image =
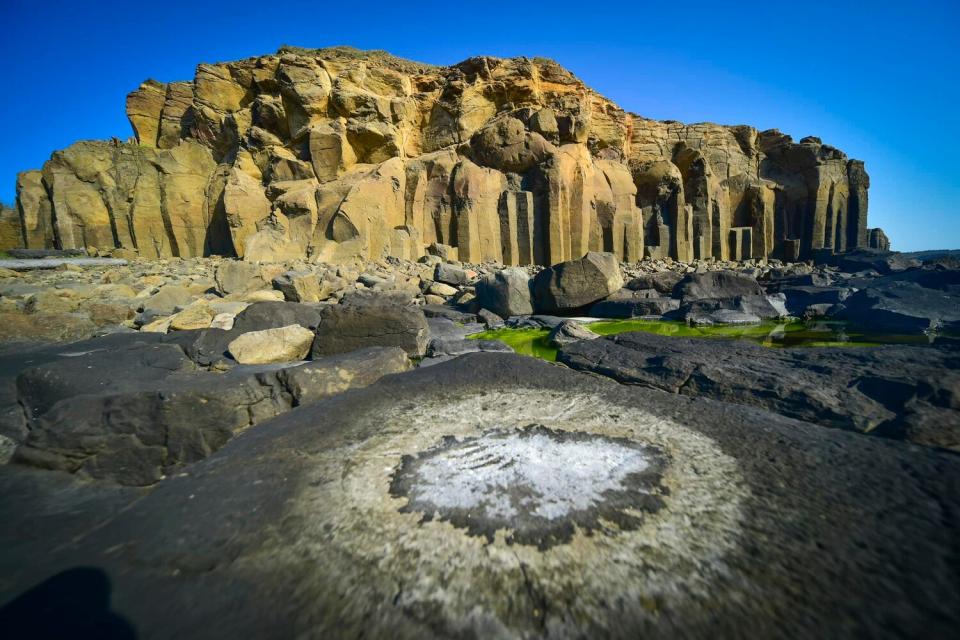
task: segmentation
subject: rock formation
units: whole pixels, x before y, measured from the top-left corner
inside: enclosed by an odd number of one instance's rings
[[[868,177],[862,163],[811,136],[797,142],[775,130],[650,120],[624,111],[551,60],[478,57],[445,68],[347,48],[308,50],[283,47],[275,54],[228,63],[199,65],[193,82],[146,82],[127,96],[127,112],[135,133],[135,142],[79,142],[54,154],[41,170],[19,174],[16,233],[27,247],[122,249],[147,257],[231,255],[261,262],[302,258],[328,262],[385,257],[417,258],[432,244],[447,245],[465,262],[498,261],[508,265],[551,264],[579,257],[592,250],[611,252],[625,262],[650,257],[741,259],[775,257],[796,260],[821,249],[836,250],[885,244],[883,232],[867,230]]]

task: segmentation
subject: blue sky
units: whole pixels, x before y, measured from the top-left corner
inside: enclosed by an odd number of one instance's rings
[[[149,76],[163,81],[191,79],[196,63],[236,59],[275,51],[282,43],[316,48],[338,44],[384,49],[401,57],[447,65],[477,54],[543,56],[555,59],[622,107],[647,117],[777,128],[797,138],[813,134],[864,161],[871,176],[870,224],[886,229],[896,249],[960,248],[960,182],[955,154],[960,132],[960,1],[875,2],[729,3],[707,2],[552,3],[406,2],[251,2],[236,0],[222,6],[176,0],[137,3],[2,0],[0,23],[6,26],[0,45],[6,91],[0,110],[5,145],[0,158],[0,201],[13,202],[17,171],[40,167],[53,151],[76,140],[130,136],[124,110],[124,95]]]

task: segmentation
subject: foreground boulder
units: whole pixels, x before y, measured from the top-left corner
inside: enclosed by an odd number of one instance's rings
[[[327,306],[321,311],[321,318],[311,350],[311,358],[351,351],[360,348],[372,346],[393,346],[402,348],[410,357],[421,357],[425,354],[430,335],[430,330],[423,312],[414,307],[400,304],[386,296],[350,296],[340,304]]]
[[[768,348],[744,341],[666,337],[637,331],[563,347],[557,360],[577,370],[590,371],[611,377],[623,383],[640,385],[680,394],[703,397],[759,407],[813,423],[935,446],[960,450],[960,352],[955,348],[896,346],[850,348]]]
[[[532,284],[536,310],[539,314],[580,309],[617,291],[624,285],[619,263],[613,254],[607,253],[590,252],[580,259],[561,263],[545,269],[536,275]]]
[[[952,455],[820,427],[751,408],[620,385],[516,355],[472,354],[316,403],[246,432],[181,476],[169,478],[139,500],[93,492],[88,503],[75,485],[52,473],[41,482],[14,466],[0,467],[0,541],[17,541],[0,547],[0,618],[15,637],[62,619],[56,615],[100,585],[109,584],[110,594],[69,630],[79,636],[90,617],[116,619],[155,638],[394,637],[739,637],[747,629],[755,637],[824,637],[837,629],[861,637],[947,637],[960,623],[960,574],[949,516],[960,508],[960,460]],[[17,532],[48,530],[54,543]],[[87,506],[83,523],[71,517],[79,503]]]

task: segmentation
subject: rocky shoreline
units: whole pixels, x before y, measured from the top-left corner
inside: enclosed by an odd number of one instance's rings
[[[771,631],[786,621],[812,632],[829,616],[842,616],[849,628],[879,636],[935,631],[958,624],[956,523],[960,441],[960,271],[950,257],[923,262],[889,252],[857,251],[813,263],[648,260],[627,265],[602,252],[545,268],[460,263],[436,245],[425,258],[331,265],[304,262],[262,263],[212,258],[82,264],[67,262],[53,269],[0,272],[0,509],[1,619],[22,625],[22,612],[63,604],[76,590],[112,583],[116,616],[150,636],[174,637],[217,621],[220,636],[244,632],[378,633],[389,627],[401,636],[482,634],[632,636],[637,629],[698,637],[750,622]],[[824,317],[925,338],[926,346],[773,349],[736,341],[675,338],[636,332],[599,337],[581,319],[655,317],[705,327]],[[547,326],[559,351],[557,366],[515,355],[502,342],[467,338],[483,329]],[[569,563],[622,580],[622,587],[646,594],[605,609],[610,581],[575,580]],[[894,607],[895,633],[859,608],[874,601],[881,583]],[[447,470],[475,464],[493,475],[473,481]],[[621,476],[604,462],[619,457],[640,475]],[[465,572],[437,587],[444,565]],[[310,602],[289,604],[285,584]],[[723,618],[705,618],[705,597]],[[915,595],[935,588],[936,605]],[[342,589],[355,593],[348,607],[338,599]],[[176,610],[178,623],[155,631]],[[847,579],[830,578],[839,562]],[[478,619],[468,603],[484,607]]]

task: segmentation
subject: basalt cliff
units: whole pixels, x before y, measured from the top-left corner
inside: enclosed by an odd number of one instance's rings
[[[444,68],[346,48],[311,50],[283,48],[275,54],[233,62],[199,65],[193,81],[164,83],[149,80],[127,96],[126,110],[136,136],[129,141],[81,141],[55,153],[42,168],[18,176],[16,210],[4,209],[0,218],[0,242],[32,248],[83,248],[145,257],[224,255],[259,261],[302,259],[329,262],[383,257],[418,258],[435,243],[466,262],[498,261],[508,265],[553,264],[594,250],[609,251],[626,261],[669,256],[676,259],[805,259],[819,249],[888,248],[883,231],[867,229],[868,179],[863,163],[811,136],[797,142],[775,130],[651,120],[627,112],[595,92],[558,64],[544,59],[478,57]]]

